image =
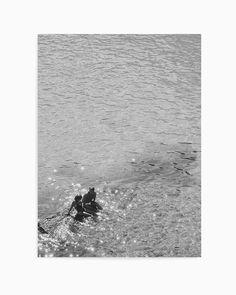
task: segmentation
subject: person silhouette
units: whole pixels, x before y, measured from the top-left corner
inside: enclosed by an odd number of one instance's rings
[[[86,212],[91,213],[89,214],[94,214],[100,210],[104,209],[95,201],[96,197],[96,193],[94,188],[89,188],[88,194],[87,192],[82,198],[81,203],[82,201],[82,206]]]
[[[89,213],[84,211],[86,210],[83,208],[81,200],[82,200],[82,196],[80,195],[76,195],[67,214],[67,216],[69,216],[72,209],[74,208],[77,212],[76,217],[75,215],[74,219],[79,221],[83,221],[85,217],[88,217],[93,216]]]

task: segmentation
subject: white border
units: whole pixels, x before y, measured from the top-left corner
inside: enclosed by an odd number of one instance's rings
[[[233,219],[235,208],[234,175],[235,151],[234,134],[235,118],[233,100],[235,77],[233,63],[236,50],[234,40],[235,10],[233,1],[127,1],[33,1],[5,1],[1,8],[1,102],[1,153],[2,157],[1,174],[2,183],[1,212],[1,282],[0,290],[2,294],[64,294],[68,293],[129,294],[233,294],[235,289],[233,278],[233,258],[235,258],[235,232]],[[203,186],[202,193],[203,216],[202,231],[202,258],[115,259],[37,259],[35,222],[37,218],[36,209],[36,141],[37,133],[35,121],[36,115],[36,92],[37,34],[44,33],[202,33],[202,79],[202,182]]]

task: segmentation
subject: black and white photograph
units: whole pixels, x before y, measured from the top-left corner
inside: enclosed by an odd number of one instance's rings
[[[235,1],[140,0],[100,1],[61,0],[21,1],[1,1],[1,48],[1,98],[0,103],[1,119],[1,241],[0,245],[1,263],[1,276],[0,293],[5,295],[61,295],[74,294],[133,295],[156,294],[167,295],[236,294],[234,279],[235,267],[235,169],[236,161],[235,120],[235,75],[236,55],[235,28]]]
[[[38,257],[201,257],[201,34],[38,34],[38,41],[38,232]]]

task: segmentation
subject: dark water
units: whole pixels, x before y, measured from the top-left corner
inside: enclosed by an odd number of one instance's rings
[[[39,147],[38,174],[38,214],[43,226],[49,231],[49,235],[39,234],[39,256],[200,256],[200,114],[201,110],[200,93],[200,35],[40,35],[39,39],[38,92],[38,143]],[[98,194],[97,200],[105,208],[96,220],[88,220],[83,224],[76,223],[70,218],[63,218],[60,211],[67,210],[75,194],[89,186],[95,186]]]

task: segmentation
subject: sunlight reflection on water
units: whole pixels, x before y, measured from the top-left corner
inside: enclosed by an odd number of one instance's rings
[[[82,224],[75,224],[69,219],[61,220],[59,215],[51,220],[56,220],[50,229],[50,235],[39,235],[39,256],[126,256],[138,256],[199,255],[200,251],[200,69],[200,35],[194,35],[61,35],[40,35],[39,40],[39,128],[39,169],[38,173],[39,217],[41,219],[62,210],[67,210],[75,195],[86,193],[90,185],[96,187],[98,202],[105,208],[96,220],[88,220]],[[111,183],[120,179],[124,182],[112,187]]]

